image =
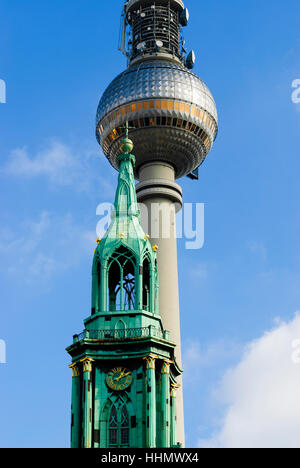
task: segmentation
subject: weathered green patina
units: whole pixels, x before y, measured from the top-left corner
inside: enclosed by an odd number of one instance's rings
[[[72,401],[71,446],[89,448],[111,448],[132,447],[139,448],[176,447],[176,423],[175,396],[176,378],[181,372],[174,358],[175,344],[170,341],[168,331],[164,330],[158,307],[158,276],[156,256],[156,249],[152,247],[148,237],[142,229],[136,195],[133,169],[136,159],[130,152],[133,146],[126,133],[126,138],[120,143],[123,153],[119,156],[120,170],[111,223],[103,239],[97,239],[98,246],[95,251],[92,270],[92,300],[91,315],[84,321],[85,329],[82,334],[74,336],[72,345],[66,349],[72,358],[71,368],[73,372]]]

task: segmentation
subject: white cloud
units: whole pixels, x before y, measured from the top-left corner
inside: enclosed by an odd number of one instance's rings
[[[295,364],[292,359],[293,350],[292,345],[300,336],[300,314],[296,314],[291,321],[277,323],[275,327],[256,340],[246,346],[239,364],[227,371],[219,386],[217,393],[218,403],[224,405],[224,412],[223,417],[215,431],[208,440],[199,440],[199,447],[250,448],[300,448],[300,405],[299,400],[300,378],[300,365]]]
[[[33,178],[42,177],[47,178],[52,185],[59,186],[71,186],[75,189],[81,191],[89,191],[101,187],[102,192],[111,197],[114,191],[114,186],[107,177],[105,178],[100,175],[100,167],[101,155],[87,151],[81,152],[57,140],[51,140],[45,148],[34,155],[31,155],[26,147],[15,149],[11,151],[7,164],[2,168],[2,172],[6,175],[25,178]],[[99,164],[98,173],[91,162],[96,157]]]
[[[43,175],[44,176],[48,176],[52,182],[63,185],[71,183],[78,168],[78,162],[77,158],[73,157],[72,153],[69,147],[59,142],[50,142],[50,146],[42,151],[38,152],[34,157],[30,157],[26,148],[18,148],[12,151],[10,155],[10,160],[4,170],[9,174],[19,176],[34,177]]]
[[[184,378],[186,382],[191,381],[195,383],[201,376],[203,370],[214,367],[214,368],[218,367],[226,362],[231,361],[237,357],[241,351],[241,347],[238,343],[233,341],[229,342],[225,340],[220,340],[216,342],[201,346],[199,342],[195,341],[185,342],[183,347],[184,351],[183,355],[184,369]]]
[[[45,211],[41,213],[36,220],[28,220],[21,222],[17,229],[7,228],[0,228],[0,271],[10,275],[14,278],[18,278],[27,283],[48,283],[49,279],[79,264],[82,259],[92,255],[96,237],[96,232],[90,231],[84,231],[74,222],[73,217],[69,214],[60,217]]]

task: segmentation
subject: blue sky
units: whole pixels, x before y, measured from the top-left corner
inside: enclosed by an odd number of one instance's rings
[[[184,191],[184,202],[205,202],[205,246],[197,252],[186,250],[183,239],[178,242],[182,335],[185,371],[185,406],[187,446],[238,445],[241,441],[227,438],[232,432],[230,412],[242,406],[236,397],[239,382],[246,384],[249,377],[261,383],[260,392],[268,400],[273,377],[279,385],[281,375],[300,373],[298,367],[281,358],[290,346],[289,340],[300,338],[299,318],[296,313],[300,308],[300,266],[299,149],[300,105],[292,102],[292,81],[300,78],[300,4],[295,0],[198,1],[186,0],[191,16],[189,27],[184,30],[188,47],[196,50],[197,62],[194,71],[207,83],[217,102],[220,130],[214,148],[201,169],[199,181],[181,180]],[[7,104],[0,104],[0,179],[2,195],[0,201],[0,262],[1,294],[0,338],[7,343],[7,364],[0,364],[0,447],[68,447],[69,441],[71,374],[65,347],[71,343],[73,333],[81,331],[90,308],[91,264],[96,235],[96,205],[112,200],[118,174],[109,166],[95,140],[95,115],[98,102],[107,85],[127,64],[117,49],[122,0],[114,0],[105,6],[103,1],[13,0],[2,0],[0,20],[0,78],[7,84]],[[292,444],[292,431],[300,429],[300,422],[287,407],[285,425],[275,419],[272,425],[285,427],[285,445]],[[260,359],[260,349],[267,356],[264,345],[273,339],[271,348],[280,342],[284,344],[275,348],[274,354],[283,365],[276,370],[267,359]],[[266,446],[283,439],[272,434],[261,412],[254,424],[261,426]],[[299,390],[283,387],[273,416],[283,400],[291,402]],[[240,411],[238,415],[241,427],[245,427],[247,419]],[[257,362],[265,362],[265,368],[256,376]],[[248,444],[255,443],[254,430],[247,435]],[[250,369],[241,379],[241,368]]]

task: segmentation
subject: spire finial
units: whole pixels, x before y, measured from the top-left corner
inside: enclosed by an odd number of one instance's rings
[[[123,153],[131,153],[131,152],[133,149],[134,145],[132,141],[128,137],[129,133],[129,129],[133,129],[136,127],[129,127],[128,121],[127,120],[125,126],[119,127],[121,129],[125,129],[125,137],[120,143],[120,148]]]

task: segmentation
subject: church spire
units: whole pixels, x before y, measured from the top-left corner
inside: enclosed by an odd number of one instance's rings
[[[126,121],[125,137],[121,142],[120,147],[121,153],[118,157],[120,168],[111,223],[103,238],[99,243],[94,255],[93,270],[92,310],[96,313],[102,311],[112,311],[117,307],[124,311],[129,302],[130,309],[141,310],[145,307],[150,312],[159,315],[158,306],[158,277],[156,257],[156,246],[152,247],[149,238],[141,226],[139,209],[136,195],[134,174],[135,156],[131,154],[133,147],[133,143],[128,136],[129,127]],[[127,293],[123,291],[121,285],[126,277],[131,278],[132,290],[129,298]],[[99,272],[103,271],[102,277],[106,285],[102,295],[100,291]],[[116,259],[118,266],[113,266]],[[119,272],[119,265],[121,269],[121,278]],[[119,298],[119,290],[121,290],[121,294]],[[109,291],[107,298],[107,287]]]
[[[133,149],[133,142],[128,137],[128,131],[129,129],[128,122],[126,122],[125,131],[125,138],[121,141],[120,148],[122,152],[118,157],[120,168],[119,176],[114,205],[116,217],[126,217],[139,216],[139,211],[137,201],[135,186],[133,169],[135,165],[135,157],[130,153]]]
[[[175,393],[173,389],[181,372],[174,357],[175,343],[171,342],[160,315],[158,301],[159,295],[156,247],[152,246],[140,223],[140,217],[135,188],[134,171],[135,158],[131,153],[134,145],[128,138],[128,123],[125,138],[121,143],[121,153],[118,158],[120,170],[111,224],[102,240],[98,239],[92,269],[92,314],[84,321],[85,329],[80,335],[74,335],[73,344],[66,349],[72,357],[72,411],[71,446],[75,448],[108,448],[177,447],[177,429]]]
[[[121,153],[118,157],[120,168],[111,223],[104,237],[98,246],[95,256],[105,260],[121,245],[132,252],[138,262],[142,262],[142,257],[146,255],[150,258],[154,266],[156,257],[156,250],[152,248],[149,238],[143,230],[140,220],[140,212],[137,201],[134,176],[135,156],[131,153],[133,149],[133,143],[128,136],[129,127],[126,121],[125,134],[125,138],[121,141],[120,146]]]

